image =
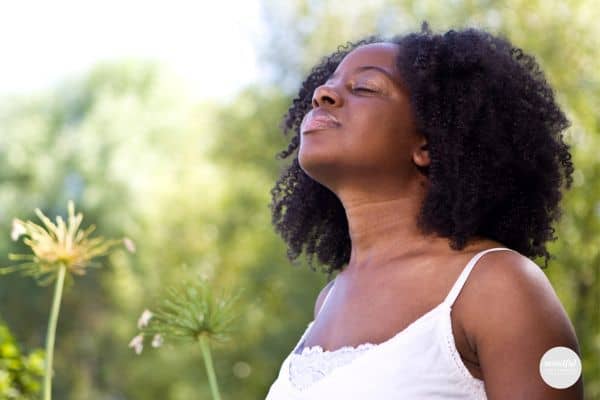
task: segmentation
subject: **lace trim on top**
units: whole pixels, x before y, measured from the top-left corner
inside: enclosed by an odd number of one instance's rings
[[[330,353],[338,353],[343,352],[341,353],[353,352],[361,350],[365,350],[369,348],[377,346],[377,344],[369,343],[363,343],[357,346],[344,346],[338,349],[334,350],[324,350],[321,346],[317,345],[310,347],[304,347],[301,353],[292,353],[295,355],[309,355],[312,353],[321,353],[325,354]]]
[[[355,347],[349,346],[345,346],[335,350],[328,351],[317,345],[303,348],[302,353],[292,353],[289,366],[289,376],[292,384],[301,391],[327,375],[340,366],[348,364],[365,352],[376,345],[371,343],[364,343]]]

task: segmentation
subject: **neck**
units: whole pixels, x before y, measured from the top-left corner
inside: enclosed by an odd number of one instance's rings
[[[367,268],[376,268],[392,260],[404,259],[437,248],[448,248],[448,239],[433,235],[425,235],[416,227],[416,219],[424,197],[424,192],[420,190],[406,190],[401,193],[392,194],[382,197],[364,193],[359,196],[340,196],[345,209],[349,227],[349,233],[351,241],[351,255],[347,268],[361,270]]]

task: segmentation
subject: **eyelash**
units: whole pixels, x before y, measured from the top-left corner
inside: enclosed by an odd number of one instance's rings
[[[360,87],[356,87],[358,88],[353,88],[353,91],[358,91],[362,90],[368,92],[376,93],[376,91],[368,88]]]

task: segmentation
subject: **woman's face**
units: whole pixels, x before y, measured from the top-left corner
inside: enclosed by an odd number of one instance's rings
[[[395,64],[395,59],[400,48],[396,43],[374,43],[357,47],[345,56],[334,72],[324,84],[314,90],[312,102],[313,109],[304,116],[300,130],[301,139],[298,157],[302,169],[310,176],[335,192],[349,184],[381,184],[383,179],[402,183],[410,179],[417,171],[413,163],[413,154],[425,141],[416,131],[408,95]]]

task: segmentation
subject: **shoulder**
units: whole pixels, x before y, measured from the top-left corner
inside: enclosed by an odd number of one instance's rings
[[[542,303],[555,307],[561,305],[549,280],[542,269],[533,261],[515,251],[493,251],[485,254],[478,260],[471,273],[472,277],[468,279],[476,282],[478,291],[487,293],[486,297],[495,300],[496,302],[527,301],[531,306]]]
[[[543,381],[539,372],[539,361],[546,351],[557,346],[565,346],[580,354],[576,334],[569,318],[545,273],[535,262],[517,252],[509,251],[492,251],[481,257],[473,270],[469,290],[466,317],[463,324],[476,353],[485,382],[489,398],[518,398],[514,395],[530,394],[527,398],[562,399],[576,399],[583,398],[581,378],[574,386],[561,390],[552,388]]]
[[[333,285],[335,279],[333,279],[327,283],[321,290],[317,297],[315,304],[314,313],[315,320],[318,313],[327,294]]]
[[[484,298],[489,301],[477,303],[481,306],[497,308],[497,311],[509,312],[508,306],[521,306],[519,310],[510,310],[516,316],[533,312],[540,313],[565,313],[563,307],[551,283],[542,269],[533,261],[515,251],[495,251],[484,254],[478,261],[471,274],[476,287],[470,290],[475,290],[480,298]]]

